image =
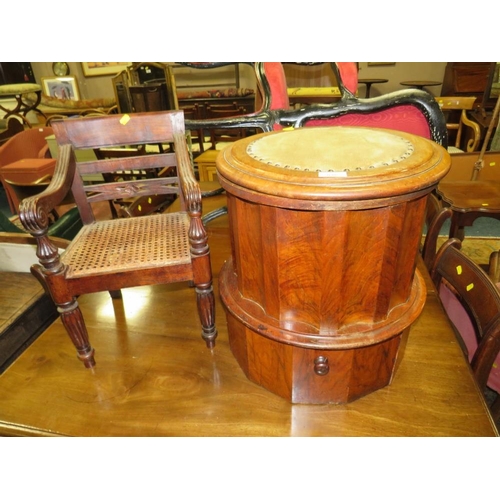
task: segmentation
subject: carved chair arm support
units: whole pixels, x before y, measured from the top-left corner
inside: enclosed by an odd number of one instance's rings
[[[186,205],[186,209],[191,217],[201,217],[202,205],[202,197],[200,187],[195,177],[184,135],[175,134],[174,139],[174,146],[178,156],[178,163],[177,167],[180,186]]]
[[[52,210],[62,202],[70,190],[76,167],[74,154],[70,145],[62,145],[59,150],[59,155],[56,164],[54,174],[50,183],[45,190],[41,193],[22,200],[19,207],[19,216],[22,223],[26,230],[34,236],[39,236],[47,233],[49,221],[49,215]]]
[[[462,123],[466,126],[472,128],[473,137],[467,141],[467,146],[466,148],[467,152],[472,152],[476,150],[479,144],[481,133],[480,128],[478,123],[469,119],[467,115],[465,110],[463,110],[461,116]]]
[[[202,214],[202,196],[200,187],[195,177],[184,134],[176,134],[174,137],[174,146],[178,156],[178,163],[177,167],[180,186],[184,200],[185,206],[190,218],[189,236],[190,244],[190,251],[194,258],[205,257],[209,254],[208,237],[201,218]]]

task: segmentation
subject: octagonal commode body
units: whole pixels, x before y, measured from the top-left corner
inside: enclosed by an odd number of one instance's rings
[[[403,352],[405,338],[424,305],[426,292],[422,277],[415,268],[424,218],[427,196],[449,169],[450,159],[445,149],[428,140],[405,133],[359,127],[313,127],[287,131],[271,132],[243,139],[224,149],[217,158],[217,170],[220,182],[227,192],[232,255],[221,270],[220,291],[227,317],[230,346],[235,357],[249,379],[294,403],[343,403],[351,401],[389,384]]]

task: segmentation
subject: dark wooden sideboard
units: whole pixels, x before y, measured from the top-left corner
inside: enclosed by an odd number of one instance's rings
[[[448,96],[456,95],[473,96],[477,96],[476,105],[487,109],[494,107],[494,100],[489,99],[489,91],[491,88],[491,81],[496,68],[496,62],[449,62],[446,67],[441,94]]]

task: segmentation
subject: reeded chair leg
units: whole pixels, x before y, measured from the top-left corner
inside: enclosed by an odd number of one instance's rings
[[[215,348],[215,340],[218,334],[215,324],[215,302],[213,288],[211,283],[210,284],[196,286],[197,302],[198,311],[202,327],[202,337],[205,341],[208,348]]]
[[[87,331],[81,311],[76,300],[63,305],[58,305],[58,310],[61,316],[61,320],[77,350],[77,356],[83,363],[86,368],[90,368],[95,367],[94,350],[90,344]]]

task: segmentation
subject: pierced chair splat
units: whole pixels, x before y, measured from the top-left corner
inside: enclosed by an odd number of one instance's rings
[[[198,312],[202,328],[202,336],[209,348],[214,347],[217,331],[215,325],[215,307],[208,237],[201,220],[202,200],[200,188],[195,178],[187,146],[182,111],[161,112],[139,113],[54,122],[53,126],[60,151],[52,181],[42,194],[23,200],[20,207],[20,218],[24,226],[36,239],[40,264],[32,266],[31,271],[49,292],[57,306],[63,323],[77,350],[79,358],[87,368],[94,366],[94,351],[89,341],[87,329],[76,298],[83,294],[107,290],[115,297],[114,291],[128,287],[183,282],[193,283],[196,291]],[[180,200],[180,212],[107,220],[96,219],[93,209],[95,203],[129,196],[176,193]],[[60,258],[48,235],[48,214],[66,195],[71,187],[84,226]],[[74,150],[174,142],[175,152],[91,161],[77,163]],[[160,169],[176,166],[177,177],[162,177],[98,184],[84,185],[81,176],[90,173],[108,173],[126,170]]]

